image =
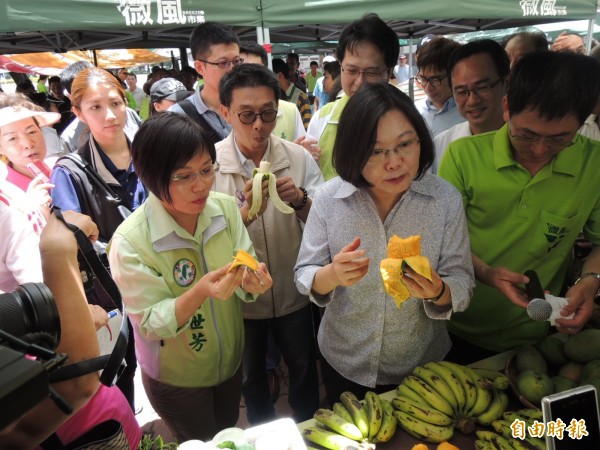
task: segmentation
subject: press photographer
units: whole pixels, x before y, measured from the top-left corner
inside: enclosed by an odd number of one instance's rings
[[[3,449],[33,449],[56,431],[56,437],[69,448],[67,444],[81,437],[101,423],[111,421],[123,424],[121,434],[125,440],[124,447],[136,448],[141,434],[134,417],[120,391],[114,387],[100,386],[98,373],[93,373],[68,380],[51,384],[51,388],[73,409],[73,413],[65,414],[50,397],[44,399],[0,431],[0,441]],[[77,244],[74,233],[52,214],[42,233],[40,240],[40,252],[44,282],[54,297],[56,311],[60,320],[60,325],[54,333],[59,340],[55,353],[68,355],[66,365],[98,357],[99,349],[96,328],[84,293],[77,257]],[[98,234],[97,226],[86,216],[68,211],[63,213],[66,222],[75,225],[94,241]],[[38,300],[38,309],[50,315],[51,307],[43,306],[45,300]],[[6,326],[0,323],[0,329]],[[7,299],[3,296],[0,301]]]

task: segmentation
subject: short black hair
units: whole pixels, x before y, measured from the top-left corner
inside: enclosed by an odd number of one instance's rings
[[[510,41],[517,38],[528,43],[531,47],[533,51],[549,51],[549,44],[546,36],[543,32],[535,31],[520,31],[512,34],[506,37],[502,42],[502,47],[505,48]]]
[[[170,180],[175,171],[185,166],[190,160],[199,155],[208,152],[213,163],[217,159],[214,145],[203,129],[188,116],[166,111],[153,115],[143,122],[136,134],[131,146],[132,161],[138,176],[147,189],[160,199],[172,203],[172,199],[170,195]]]
[[[61,79],[60,77],[55,75],[56,76],[52,76],[48,79],[48,83],[54,83],[56,82],[61,83]]]
[[[244,40],[246,41],[240,41],[240,53],[245,53],[253,55],[259,56],[264,66],[268,66],[268,56],[267,52],[263,46],[254,41]]]
[[[272,61],[272,69],[275,74],[282,73],[287,80],[289,80],[290,79],[289,68],[284,60],[279,58],[274,58]]]
[[[338,61],[331,61],[326,63],[325,62],[323,69],[324,71],[330,74],[333,79],[337,79],[340,75],[341,71],[341,67]]]
[[[536,111],[544,120],[559,120],[573,113],[582,125],[594,108],[600,95],[600,62],[588,56],[569,52],[535,52],[524,55],[514,66],[509,77],[507,92],[508,112],[512,116],[528,110]]]
[[[453,40],[440,36],[436,36],[423,45],[418,51],[416,56],[416,60],[419,70],[430,68],[432,68],[436,71],[447,71],[447,66],[451,55],[461,44]]]
[[[191,66],[185,66],[181,68],[180,73],[181,74],[188,73],[196,77],[199,77],[199,75],[197,71]]]
[[[294,59],[299,65],[299,55],[296,53],[291,52],[286,55],[288,57],[286,58]]]
[[[71,95],[71,89],[73,81],[79,72],[90,67],[94,67],[92,63],[88,61],[82,60],[70,64],[62,71],[60,76],[62,85],[66,90]]]
[[[240,64],[224,75],[221,79],[219,85],[219,96],[221,104],[227,107],[231,105],[233,90],[239,88],[265,86],[273,90],[276,103],[279,101],[281,88],[277,79],[271,71],[265,66],[258,64]]]
[[[319,66],[318,62],[313,60],[314,61],[311,61],[309,65],[310,65],[310,67],[316,66],[317,67]]]
[[[403,113],[415,129],[420,145],[419,167],[416,179],[420,179],[434,161],[435,155],[433,142],[427,125],[411,99],[397,88],[388,83],[364,83],[349,100],[340,117],[336,139],[333,151],[333,164],[340,177],[358,188],[371,187],[370,183],[363,177],[362,172],[374,149],[379,121],[389,111],[397,110]]]
[[[500,44],[493,40],[489,39],[482,39],[469,42],[456,48],[451,54],[447,66],[448,79],[450,82],[450,86],[452,86],[452,73],[454,68],[458,62],[471,56],[479,54],[485,54],[489,55],[493,62],[498,76],[502,79],[506,78],[510,71],[510,61],[507,54]]]
[[[192,57],[195,59],[206,59],[210,53],[212,45],[221,44],[239,44],[239,40],[237,35],[230,26],[214,22],[206,22],[197,26],[192,33],[190,40],[190,46]]]
[[[343,62],[347,50],[353,52],[359,43],[365,41],[370,43],[377,47],[384,56],[384,61],[387,68],[391,69],[397,64],[400,48],[398,37],[394,31],[382,20],[375,14],[370,13],[365,15],[360,19],[356,20],[346,26],[341,33],[336,51],[336,56],[338,61]]]

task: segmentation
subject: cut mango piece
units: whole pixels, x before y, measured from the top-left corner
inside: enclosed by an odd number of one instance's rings
[[[418,235],[405,238],[401,238],[397,235],[393,235],[388,242],[387,251],[387,257],[401,259],[422,254],[421,253],[421,237]]]
[[[380,271],[386,292],[393,298],[399,308],[404,302],[410,298],[410,292],[403,281],[404,273],[403,273],[407,266],[417,273],[431,280],[431,268],[428,258],[420,255],[421,248],[420,241],[420,236],[411,236],[405,239],[400,238],[394,234],[388,244],[388,258],[382,260],[380,264]]]
[[[257,270],[259,265],[258,261],[254,259],[251,255],[244,250],[243,249],[239,249],[234,259],[232,264],[228,270],[229,273],[233,268],[241,265],[245,265],[252,270]]]

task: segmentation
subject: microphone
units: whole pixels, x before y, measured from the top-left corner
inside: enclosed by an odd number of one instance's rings
[[[550,321],[552,326],[556,325],[555,320],[561,318],[573,318],[574,313],[567,317],[561,316],[560,312],[564,306],[566,306],[568,302],[566,298],[557,297],[545,294],[542,287],[538,276],[536,272],[532,270],[528,270],[523,274],[529,278],[530,282],[525,286],[527,295],[530,300],[527,307],[527,312],[530,318],[537,321]]]
[[[552,315],[553,309],[550,303],[544,299],[539,298],[535,298],[529,302],[527,308],[527,312],[530,318],[537,321],[544,321],[549,320],[550,316]]]

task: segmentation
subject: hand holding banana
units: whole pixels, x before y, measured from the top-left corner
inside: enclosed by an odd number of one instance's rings
[[[251,200],[247,197],[247,202],[251,204],[247,218],[252,221],[259,213],[262,214],[266,208],[264,200],[270,198],[274,206],[280,211],[287,214],[292,214],[295,210],[283,202],[278,191],[276,176],[270,172],[271,163],[265,161],[261,161],[260,166],[253,171],[252,182],[252,191]],[[285,176],[279,184],[280,188],[284,191],[286,197],[290,197],[290,184],[291,178]],[[264,193],[264,183],[267,182],[267,194]],[[294,199],[297,199],[297,193],[293,193]],[[296,188],[294,184],[292,189]]]

